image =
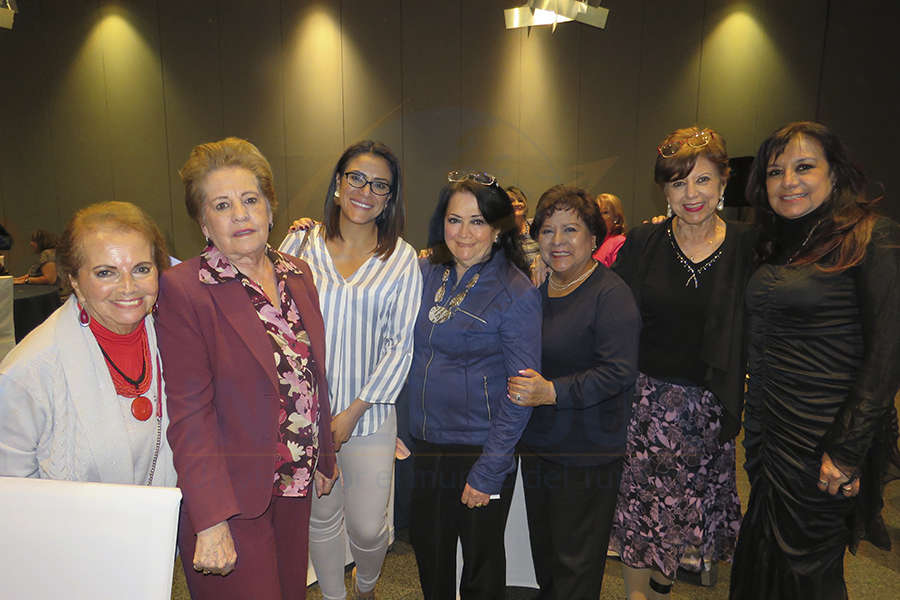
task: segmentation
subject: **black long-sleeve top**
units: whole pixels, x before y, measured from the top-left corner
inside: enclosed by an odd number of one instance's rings
[[[542,338],[542,375],[553,383],[557,397],[555,406],[536,406],[521,439],[523,448],[558,463],[585,466],[609,463],[623,454],[637,367],[640,317],[631,291],[621,278],[601,264],[577,289],[565,297],[548,298],[546,281],[541,288],[543,311]]]

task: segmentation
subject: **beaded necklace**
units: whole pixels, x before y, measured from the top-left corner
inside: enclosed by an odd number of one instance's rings
[[[720,246],[714,254],[703,262],[700,266],[696,266],[689,261],[684,255],[675,241],[671,226],[667,227],[667,235],[674,252],[676,258],[679,262],[688,272],[689,276],[685,283],[686,288],[692,281],[695,289],[699,287],[699,280],[698,276],[705,271],[717,261],[722,254],[724,243]]]

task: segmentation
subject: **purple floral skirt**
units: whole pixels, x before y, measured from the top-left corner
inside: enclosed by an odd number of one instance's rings
[[[729,560],[732,556],[740,524],[741,510],[735,482],[735,445],[733,440],[723,444],[719,441],[721,407],[713,394],[701,387],[679,385],[655,379],[641,373],[637,381],[637,394],[629,425],[624,466],[609,547],[619,553],[625,565],[636,568],[655,568],[673,580],[684,554],[689,553],[708,561]]]

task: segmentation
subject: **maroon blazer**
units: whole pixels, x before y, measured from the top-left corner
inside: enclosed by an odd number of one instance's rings
[[[156,323],[158,342],[163,362],[170,424],[166,433],[173,452],[178,481],[191,522],[198,532],[232,517],[253,518],[263,513],[270,503],[273,488],[279,409],[277,378],[270,340],[241,283],[237,280],[211,285],[199,281],[199,256],[166,271],[161,278]],[[285,256],[301,269],[302,275],[289,274],[287,284],[309,335],[318,386],[319,414],[319,454],[317,470],[331,478],[336,466],[330,425],[331,415],[325,371],[324,325],[316,291],[308,265],[302,260]]]

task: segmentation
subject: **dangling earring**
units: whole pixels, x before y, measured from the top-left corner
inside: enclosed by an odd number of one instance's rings
[[[205,241],[206,241],[206,246],[208,247],[213,246],[213,243],[211,239],[207,237]]]
[[[271,232],[273,228],[273,223],[270,222],[268,225],[268,231]]]
[[[724,193],[720,198],[719,202],[718,202],[716,207],[718,211],[722,211],[724,208]]]
[[[670,204],[667,204],[667,208],[666,215],[667,218],[671,218],[673,213],[672,209]]]
[[[81,327],[85,327],[89,326],[90,322],[90,316],[80,302],[78,302],[79,314],[79,323]]]

